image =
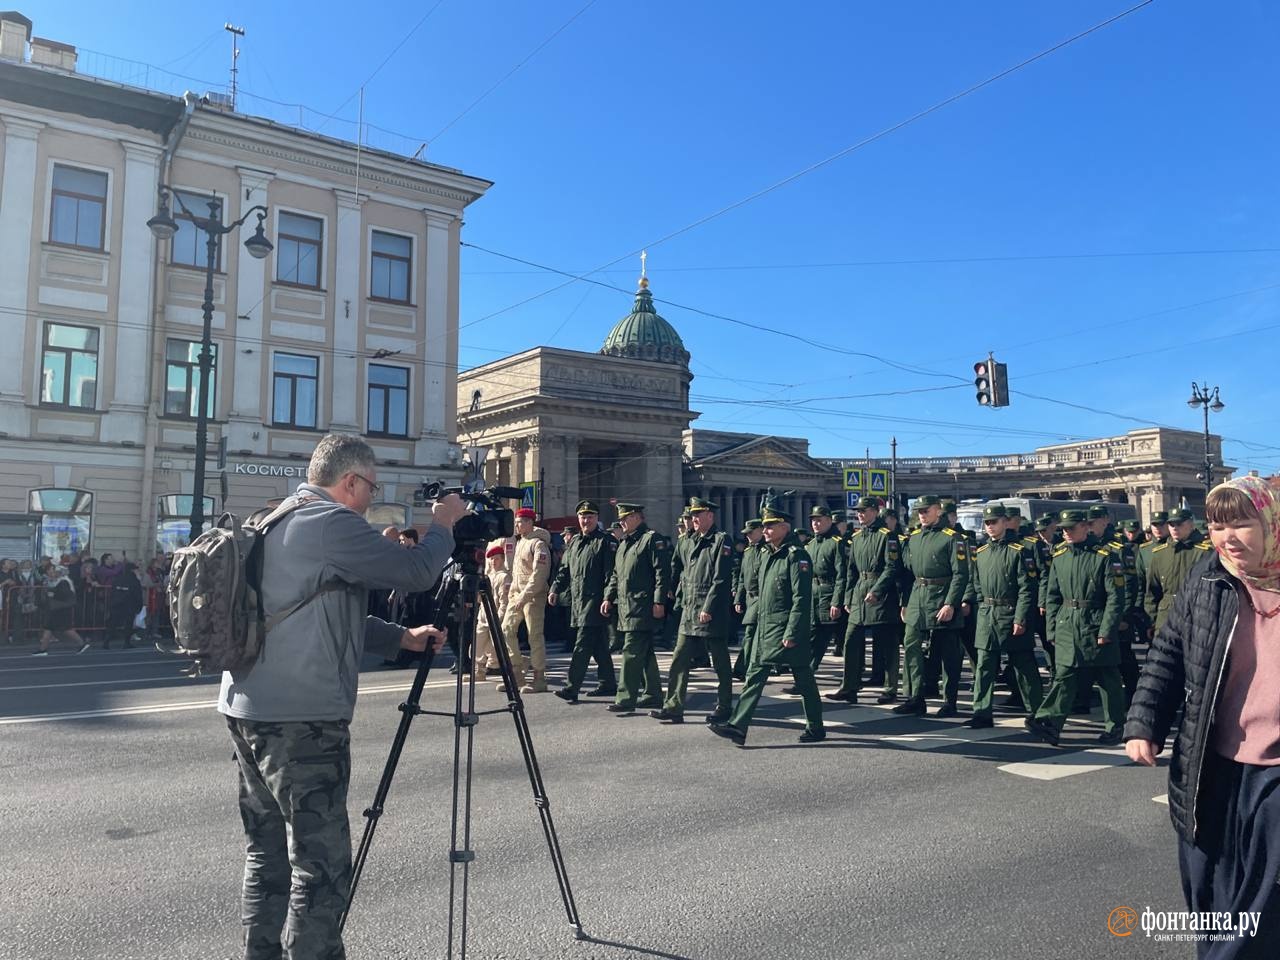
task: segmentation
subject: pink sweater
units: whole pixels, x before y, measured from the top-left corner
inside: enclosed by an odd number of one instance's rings
[[[1259,590],[1242,583],[1244,593],[1229,652],[1229,661],[1217,702],[1211,735],[1214,752],[1236,762],[1257,765],[1280,765],[1280,613],[1268,619],[1261,614],[1280,607],[1280,593]]]

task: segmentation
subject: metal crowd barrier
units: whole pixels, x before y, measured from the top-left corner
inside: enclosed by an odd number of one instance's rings
[[[7,583],[0,587],[0,643],[20,644],[37,642],[51,619],[48,601],[53,591],[43,585]],[[82,584],[76,591],[76,601],[72,610],[71,627],[85,637],[105,631],[107,627],[112,587],[99,585],[86,587]],[[170,631],[167,601],[164,588],[144,588],[144,608],[146,612],[146,633],[150,638]]]

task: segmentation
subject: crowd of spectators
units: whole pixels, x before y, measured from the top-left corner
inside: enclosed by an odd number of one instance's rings
[[[126,558],[108,552],[96,557],[87,551],[77,554],[64,554],[57,558],[43,555],[38,562],[0,558],[0,642],[10,644],[29,643],[39,638],[42,652],[58,639],[78,643],[82,651],[99,639],[105,647],[117,642],[129,647],[135,634],[160,627],[167,615],[164,596],[173,555],[157,555],[144,568]]]

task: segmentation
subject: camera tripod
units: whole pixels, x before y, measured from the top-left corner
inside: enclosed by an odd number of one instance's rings
[[[459,630],[458,668],[454,709],[450,712],[423,709],[419,702],[435,656],[429,648],[419,666],[405,701],[398,706],[402,716],[372,804],[363,812],[367,822],[354,860],[349,896],[340,923],[344,928],[413,718],[421,714],[451,718],[455,724],[452,781],[452,813],[450,847],[450,891],[447,956],[452,960],[456,943],[460,960],[466,960],[469,869],[474,859],[471,818],[474,729],[481,716],[508,712],[512,717],[567,918],[576,940],[588,939],[581,924],[521,698],[490,585],[474,559],[460,559],[448,568],[438,595],[435,626],[445,630],[452,622]],[[477,612],[481,603],[494,636],[494,647],[508,699],[504,707],[479,712],[475,711],[475,640]],[[472,668],[469,678],[464,675],[463,665],[470,660]]]

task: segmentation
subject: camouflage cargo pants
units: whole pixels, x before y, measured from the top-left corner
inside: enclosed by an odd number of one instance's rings
[[[346,721],[306,722],[259,722],[227,718],[239,770],[239,806],[246,837],[246,859],[242,896],[245,960],[345,960],[338,924],[350,888],[351,852],[346,796],[350,773],[349,729]]]

